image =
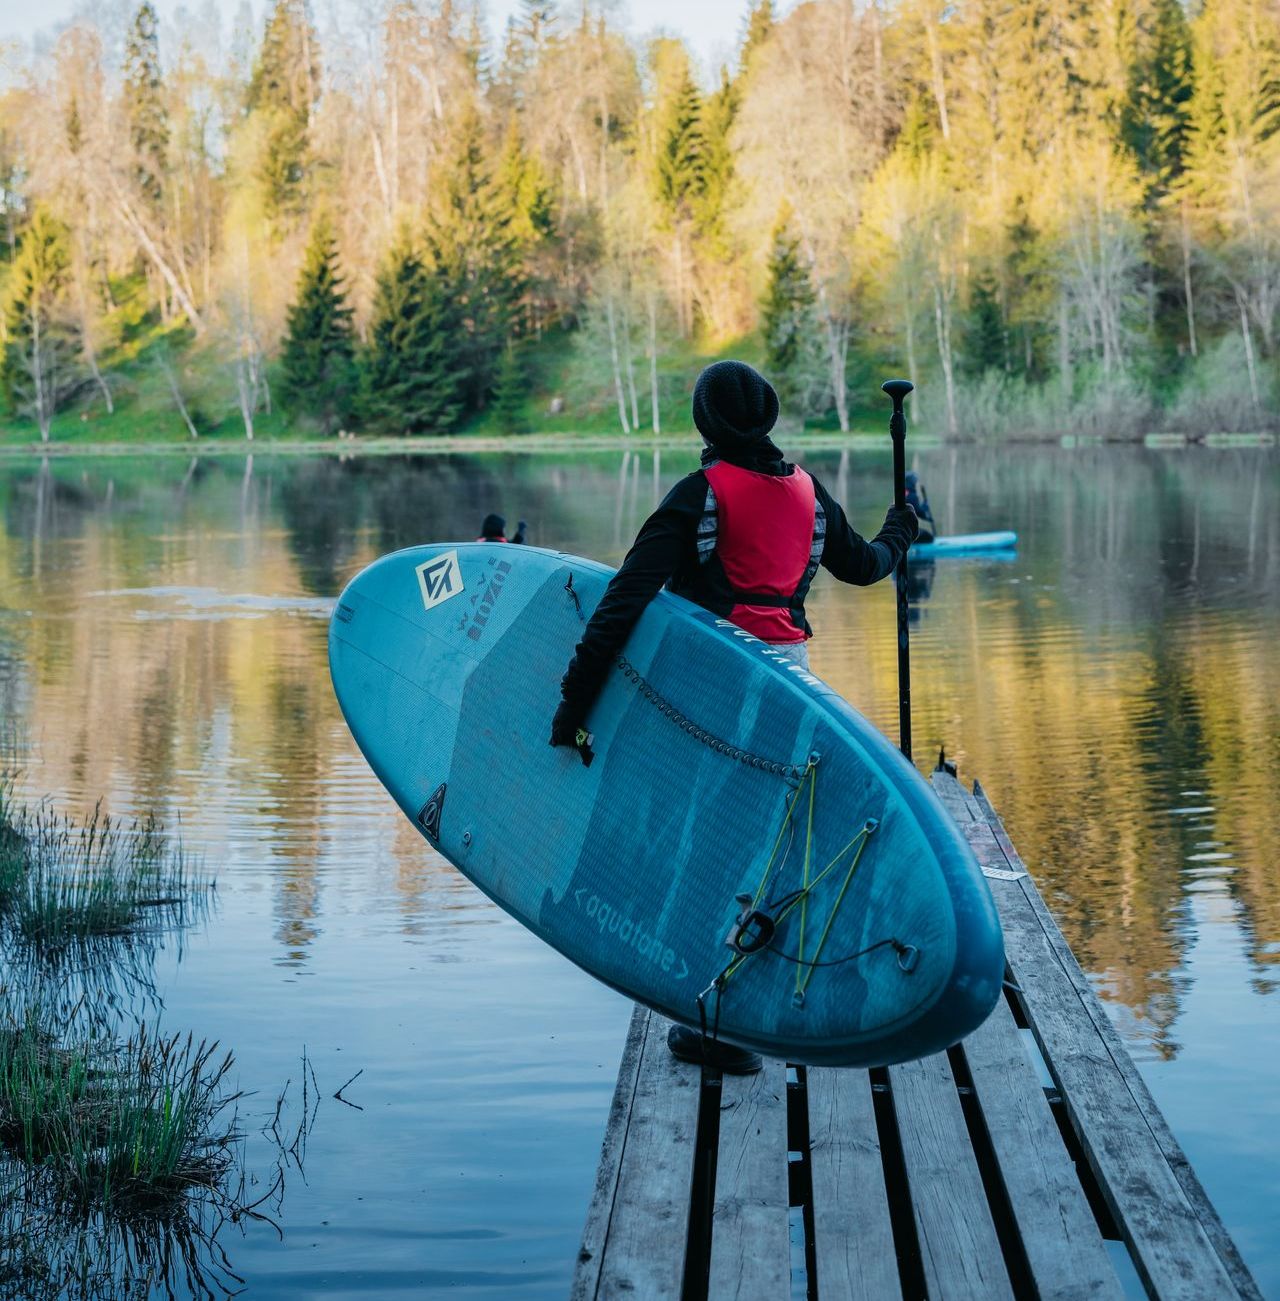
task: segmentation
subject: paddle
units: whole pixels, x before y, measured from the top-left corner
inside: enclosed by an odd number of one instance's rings
[[[898,564],[896,572],[898,644],[900,749],[909,760],[912,756],[911,741],[909,642],[908,624],[909,610],[907,588],[907,562],[905,554]],[[914,387],[910,380],[892,379],[884,382],[881,387],[894,403],[889,425],[893,445],[895,505],[900,508],[906,504],[905,469],[905,440],[907,421],[903,406],[904,400]]]

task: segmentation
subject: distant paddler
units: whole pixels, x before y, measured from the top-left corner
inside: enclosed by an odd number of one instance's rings
[[[932,542],[936,534],[936,528],[925,488],[917,472],[913,470],[906,473],[905,478],[906,501],[915,510],[919,523],[918,543],[925,544]]]
[[[481,532],[476,541],[481,542],[523,544],[526,540],[525,533],[527,525],[524,520],[519,521],[514,535],[509,539],[505,536],[506,522],[504,517],[495,513],[490,513],[485,517],[481,527]]]
[[[918,519],[910,505],[890,506],[878,535],[868,542],[849,525],[843,508],[815,477],[788,461],[769,436],[780,411],[774,388],[752,366],[724,360],[701,371],[692,396],[692,418],[703,440],[702,467],[679,481],[644,525],[589,621],[562,680],[562,702],[551,725],[552,746],[582,746],[589,714],[607,673],[646,607],[664,586],[743,628],[808,670],[806,597],[819,565],[843,582],[866,587],[890,575],[917,535]],[[676,1025],[668,1042],[676,1057],[743,1073],[760,1069],[759,1056]]]

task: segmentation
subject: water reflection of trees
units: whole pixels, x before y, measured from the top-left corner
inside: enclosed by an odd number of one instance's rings
[[[1176,977],[1194,935],[1189,911],[1198,891],[1217,891],[1238,904],[1258,981],[1280,957],[1280,868],[1273,859],[1280,815],[1263,779],[1280,759],[1280,665],[1273,651],[1280,584],[1280,469],[1273,452],[941,448],[917,457],[944,532],[1014,526],[1024,539],[1016,566],[937,565],[927,618],[916,627],[915,686],[919,747],[942,740],[993,793],[1083,961],[1164,1040],[1181,996]],[[350,747],[327,682],[324,620],[296,613],[190,619],[147,597],[103,599],[91,593],[158,584],[197,584],[225,591],[328,596],[376,554],[432,537],[471,538],[488,510],[529,520],[535,542],[616,561],[655,496],[653,453],[324,459],[320,458],[92,463],[34,462],[0,469],[0,576],[9,606],[38,612],[8,627],[14,646],[0,688],[43,733],[42,790],[108,793],[181,812],[217,845],[246,823],[272,863],[277,937],[286,961],[304,961],[334,881],[356,864],[397,891],[406,927],[417,929],[436,902],[440,867],[380,803],[364,813],[375,788]],[[896,699],[892,596],[842,589],[820,578],[812,598],[819,669],[892,734]],[[804,462],[847,499],[856,526],[874,532],[888,500],[890,457],[883,451],[808,455]],[[692,450],[662,455],[658,491],[695,464]],[[1205,804],[1208,817],[1169,812]]]
[[[1269,453],[1163,453],[1108,449],[1071,454],[968,453],[962,489],[943,530],[1013,525],[1024,535],[1020,560],[1011,570],[941,565],[914,661],[916,737],[947,742],[991,790],[1086,967],[1104,974],[1104,992],[1135,1009],[1161,1046],[1182,996],[1177,973],[1195,934],[1191,909],[1196,892],[1218,892],[1237,902],[1258,979],[1275,960],[1280,929],[1280,877],[1272,856],[1280,819],[1264,784],[1280,752],[1280,673],[1275,655],[1280,554],[1277,462]],[[815,648],[819,669],[891,730],[895,665],[888,604],[829,589],[820,592],[822,628],[845,621],[840,636]],[[948,450],[921,456],[935,503],[947,499],[953,456]],[[1235,858],[1199,860],[1212,840]],[[1174,809],[1212,807],[1209,815],[1174,813]]]

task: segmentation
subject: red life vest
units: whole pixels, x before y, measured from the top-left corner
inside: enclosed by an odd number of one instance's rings
[[[732,622],[763,640],[784,643],[803,642],[807,636],[803,608],[804,598],[821,559],[826,527],[810,476],[797,466],[789,476],[760,473],[720,461],[704,469],[709,486],[707,505],[698,538],[699,561],[705,564],[714,553],[732,590],[734,603],[728,616]]]
[[[488,537],[482,535],[475,540],[478,542],[505,543],[509,542],[509,539],[504,536]]]

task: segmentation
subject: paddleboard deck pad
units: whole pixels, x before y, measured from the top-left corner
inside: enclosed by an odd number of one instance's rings
[[[593,561],[530,547],[479,543],[411,548],[383,557],[358,575],[342,593],[331,623],[328,649],[335,692],[353,735],[380,780],[426,839],[490,898],[569,959],[622,993],[676,1020],[772,1056],[802,1063],[867,1066],[921,1057],[956,1042],[984,1021],[1000,993],[1005,958],[995,908],[973,853],[925,781],[881,733],[824,683],[726,620],[664,591],[644,613],[589,715],[590,754],[547,744],[562,672],[613,571]]]

